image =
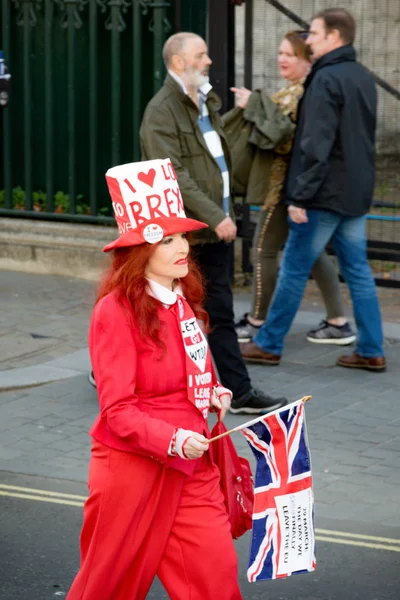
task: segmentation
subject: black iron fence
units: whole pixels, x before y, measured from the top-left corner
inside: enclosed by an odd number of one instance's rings
[[[161,85],[165,74],[162,58],[162,46],[167,36],[178,30],[188,29],[205,36],[207,0],[42,0],[1,0],[0,46],[12,77],[8,107],[0,108],[0,215],[94,222],[112,222],[104,173],[110,165],[140,159],[138,133],[144,106]]]
[[[356,18],[358,30],[356,44],[359,59],[373,74],[377,83],[379,100],[377,140],[376,184],[373,205],[368,218],[368,240],[369,256],[377,283],[387,286],[400,286],[400,89],[400,3],[396,0],[349,0],[345,3],[336,0],[247,0],[242,5],[236,7],[236,84],[252,88],[265,88],[273,93],[283,85],[278,72],[276,57],[280,42],[285,32],[298,27],[306,28],[312,17],[318,10],[334,6],[346,6]],[[256,207],[248,207],[240,201],[237,205],[240,229],[243,238],[242,267],[244,273],[252,272],[251,259],[251,241],[258,214]]]

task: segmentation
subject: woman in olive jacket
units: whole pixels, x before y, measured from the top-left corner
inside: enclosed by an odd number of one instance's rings
[[[253,263],[254,271],[251,308],[236,325],[239,342],[249,342],[264,321],[276,286],[279,253],[288,236],[287,209],[282,200],[282,192],[285,182],[290,158],[297,116],[297,107],[304,91],[303,84],[311,66],[309,49],[305,42],[306,32],[290,31],[284,38],[280,46],[278,60],[281,75],[289,83],[270,98],[264,90],[251,91],[244,88],[231,88],[236,94],[238,107],[223,117],[225,133],[231,146],[235,190],[246,194],[246,203],[262,205],[253,243]],[[346,320],[340,292],[338,277],[332,261],[325,251],[314,264],[312,274],[321,292],[326,307],[327,317],[318,328],[307,333],[307,339],[314,342],[325,341],[334,330],[333,342],[343,345],[352,343],[355,337]]]

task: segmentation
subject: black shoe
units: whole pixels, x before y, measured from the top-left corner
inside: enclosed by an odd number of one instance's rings
[[[96,383],[93,372],[92,370],[89,374],[88,379],[91,385],[96,388]]]
[[[249,414],[251,415],[266,414],[271,411],[278,409],[284,406],[289,402],[284,398],[273,398],[265,394],[260,390],[253,388],[251,388],[248,392],[238,398],[233,398],[229,411],[234,414]]]
[[[243,326],[245,326],[248,322],[247,318],[249,314],[248,312],[246,313],[244,313],[240,319],[236,322],[234,324],[235,328]]]
[[[239,343],[247,343],[251,341],[257,334],[261,326],[255,326],[248,322],[245,325],[237,326],[235,328]]]
[[[314,343],[325,344],[344,345],[348,345],[352,343],[357,339],[348,322],[341,326],[334,325],[325,320],[323,320],[317,328],[308,332],[307,335],[307,340]]]
[[[245,313],[239,321],[235,323],[235,329],[238,339],[239,343],[243,343],[250,342],[253,338],[258,332],[261,326],[261,325],[257,326],[253,325],[249,322],[248,317],[249,313]]]

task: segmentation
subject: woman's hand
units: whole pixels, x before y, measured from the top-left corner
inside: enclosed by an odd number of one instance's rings
[[[175,436],[174,453],[184,459],[194,459],[201,458],[208,449],[209,447],[208,440],[201,434],[188,430],[182,429],[178,429]]]
[[[246,107],[248,100],[250,97],[252,93],[252,91],[244,87],[236,88],[237,87],[233,87],[229,89],[234,93],[235,93],[236,103],[238,107],[243,109]]]
[[[217,385],[217,386],[213,388],[213,393],[211,399],[211,403],[212,407],[220,412],[219,420],[223,420],[230,406],[232,398],[232,392],[226,388],[221,385]]]

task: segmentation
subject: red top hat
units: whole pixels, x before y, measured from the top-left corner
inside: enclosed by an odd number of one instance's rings
[[[186,218],[182,198],[173,166],[169,159],[159,159],[155,160],[120,165],[107,170],[106,178],[119,231],[119,238],[104,247],[103,251],[107,252],[117,248],[133,246],[145,243],[158,243],[163,237],[176,233],[187,232],[202,229],[208,227],[205,223],[192,219]]]

